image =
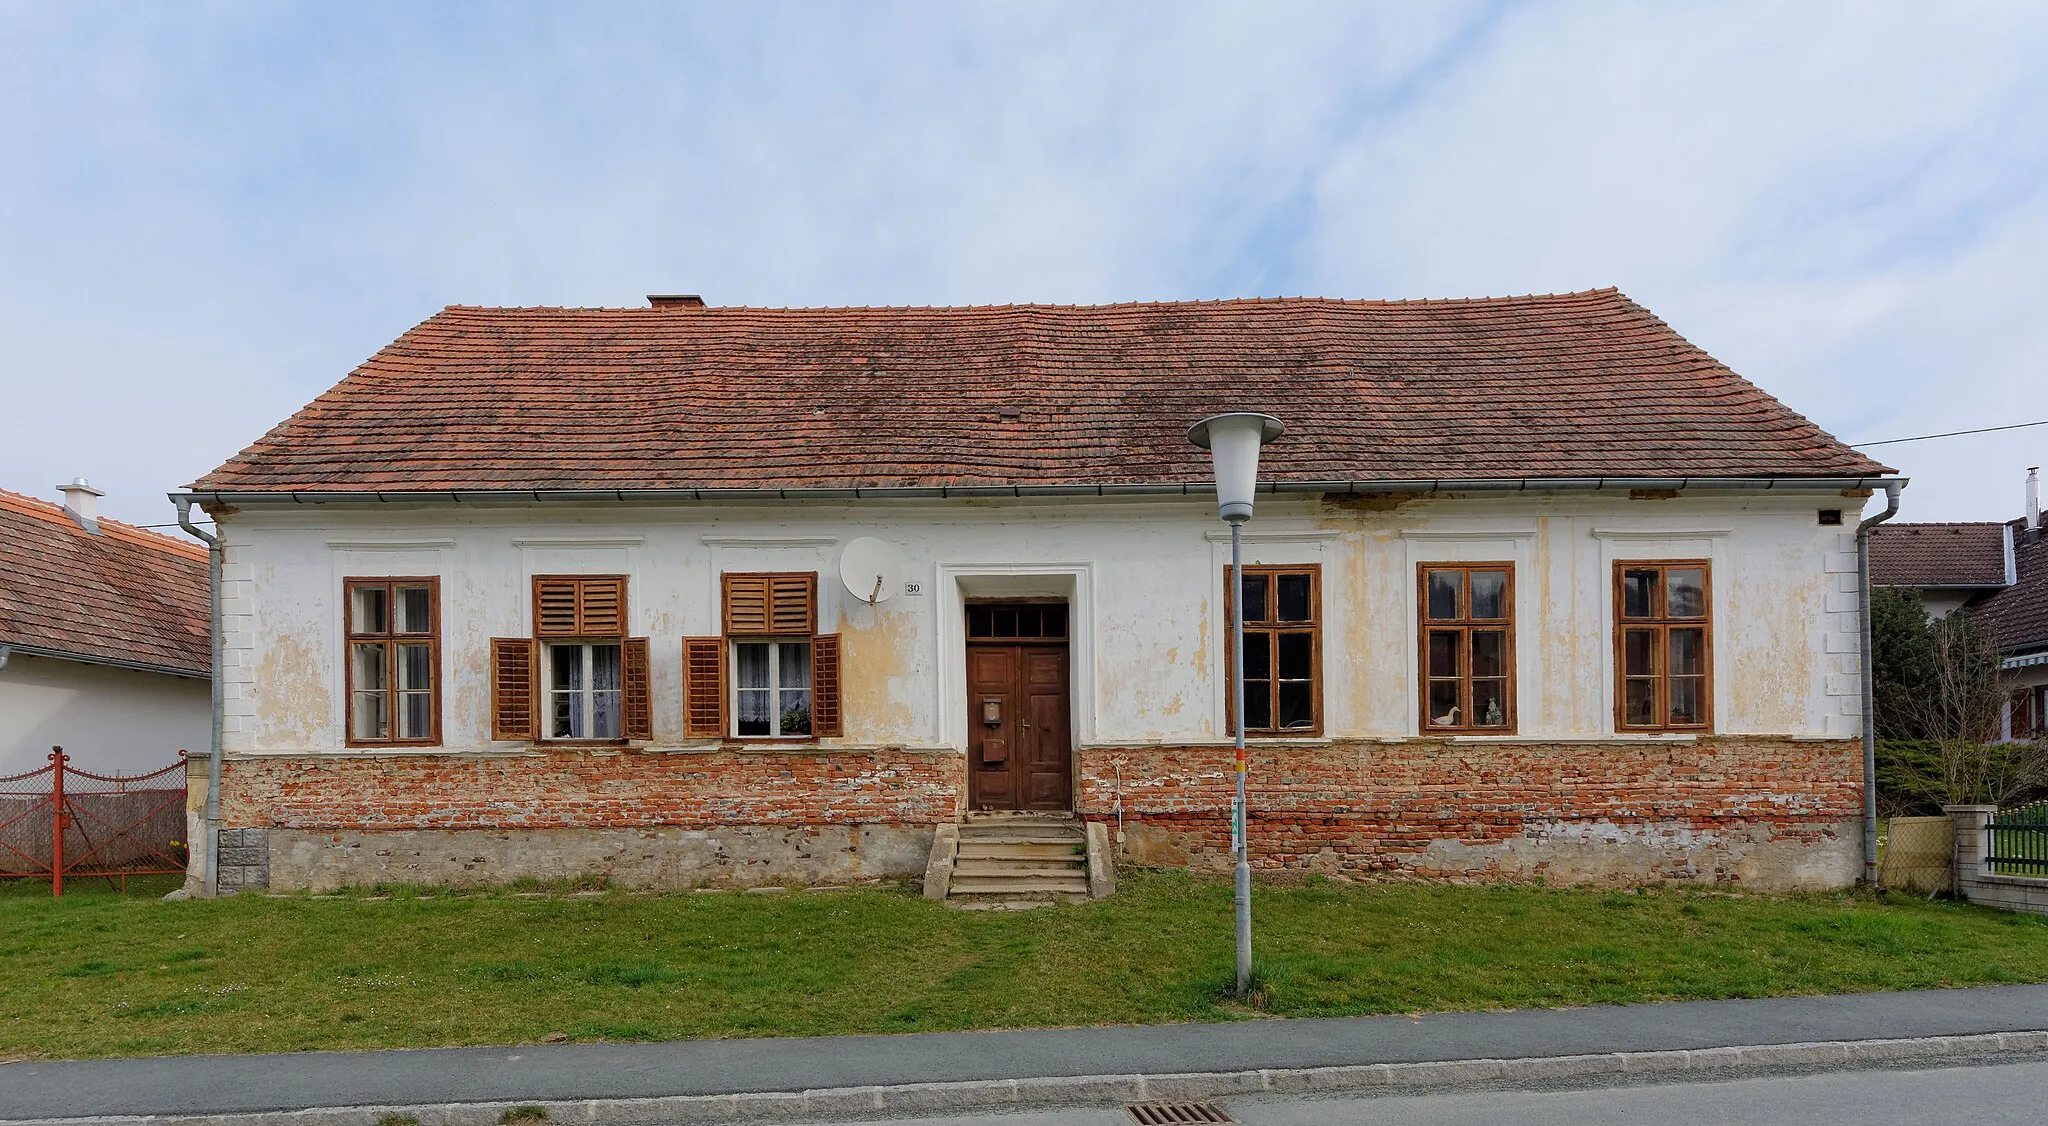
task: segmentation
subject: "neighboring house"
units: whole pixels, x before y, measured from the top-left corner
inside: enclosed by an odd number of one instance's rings
[[[2048,542],[2041,525],[2037,470],[2030,470],[2026,485],[2026,516],[2012,521],[1941,524],[1891,523],[1874,528],[1870,537],[1871,584],[1913,591],[1933,618],[1960,610],[1992,630],[2013,685],[2000,734],[2006,738],[2048,737]]]
[[[979,810],[1033,810],[1111,824],[1128,861],[1215,869],[1227,864],[1231,749],[1226,530],[1189,423],[1224,410],[1265,410],[1289,428],[1264,454],[1262,498],[1245,537],[1252,850],[1260,868],[1608,883],[1685,880],[1779,888],[1843,886],[1861,872],[1857,513],[1889,472],[1743,380],[1616,291],[1525,298],[1399,302],[1292,299],[1070,307],[751,309],[656,297],[652,309],[447,309],[414,328],[184,495],[215,515],[223,542],[224,886],[320,887],[382,879],[458,882],[593,873],[642,884],[821,882],[922,872],[935,827]]]
[[[0,490],[0,777],[47,766],[52,746],[64,746],[73,766],[96,773],[143,773],[175,763],[181,750],[204,754],[210,744],[210,649],[207,551],[197,545],[96,516],[97,491],[81,479],[63,487],[63,506]]]

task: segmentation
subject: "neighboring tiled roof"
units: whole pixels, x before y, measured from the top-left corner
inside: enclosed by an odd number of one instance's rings
[[[1974,604],[1970,611],[1974,619],[1990,624],[1996,633],[2000,648],[2009,652],[2048,647],[2048,535],[2027,532],[2021,520],[2012,523],[2015,540],[2017,583]]]
[[[1113,305],[823,309],[685,308],[613,310],[448,308],[403,335],[318,399],[192,487],[206,491],[384,491],[1207,484],[1207,457],[1183,438],[1189,423],[1222,410],[1264,410],[1285,420],[1289,434],[1267,451],[1262,478],[1298,482],[1569,477],[1863,476],[1888,472],[1739,377],[1616,290],[1555,296],[1402,302],[1285,299]]]
[[[2004,522],[1964,522],[1960,523],[1886,523],[1869,530],[1870,581],[1877,586],[1918,587],[2003,587],[2008,581]]]
[[[87,660],[137,664],[205,677],[210,669],[208,553],[203,547],[107,519],[99,520],[100,536],[85,532],[57,505],[0,489],[0,644],[66,654]]]

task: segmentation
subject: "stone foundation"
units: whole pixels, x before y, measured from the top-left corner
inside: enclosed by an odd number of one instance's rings
[[[1852,884],[1861,871],[1861,751],[1858,742],[1704,736],[1698,740],[1580,743],[1490,742],[1431,739],[1253,747],[1249,791],[1251,846],[1256,867],[1359,877],[1395,875],[1477,881],[1508,879],[1619,886],[1667,881],[1731,883],[1768,890],[1821,889]],[[1121,800],[1125,836],[1121,854],[1133,863],[1222,872],[1229,867],[1230,747],[1095,748],[1083,753],[1082,810],[1091,819],[1114,820]]]
[[[933,839],[932,827],[869,825],[790,828],[738,826],[710,830],[673,828],[613,829],[327,831],[274,830],[269,833],[269,886],[271,890],[325,892],[348,886],[388,883],[471,886],[525,879],[568,879],[599,877],[623,886],[670,890],[704,886],[843,885],[871,879],[904,878],[923,874]]]

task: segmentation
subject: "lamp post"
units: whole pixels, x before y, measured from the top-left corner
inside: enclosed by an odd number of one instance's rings
[[[1189,441],[1210,451],[1221,518],[1230,525],[1231,535],[1232,670],[1235,792],[1232,808],[1232,844],[1235,862],[1236,985],[1240,997],[1248,988],[1251,964],[1249,849],[1246,818],[1246,763],[1241,528],[1252,515],[1261,447],[1281,436],[1285,428],[1278,419],[1260,413],[1230,413],[1205,418],[1188,429]]]

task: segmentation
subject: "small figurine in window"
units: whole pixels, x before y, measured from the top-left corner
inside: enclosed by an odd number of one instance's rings
[[[1485,711],[1482,725],[1491,727],[1504,726],[1504,715],[1501,708],[1499,698],[1489,700]]]

